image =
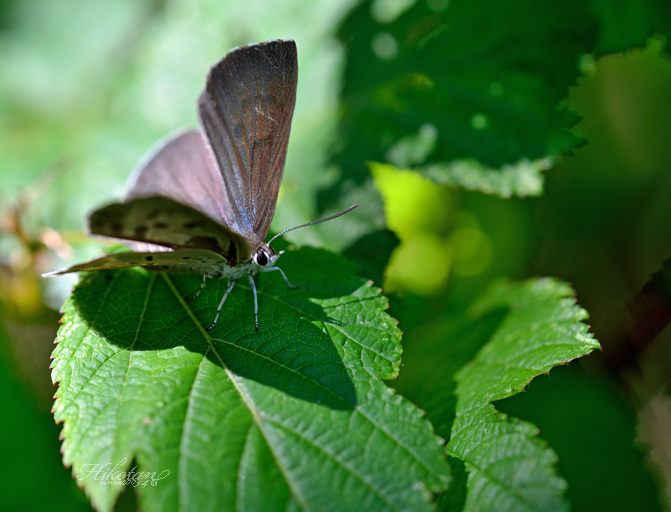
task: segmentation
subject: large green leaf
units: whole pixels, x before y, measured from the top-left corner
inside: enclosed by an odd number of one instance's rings
[[[456,185],[496,195],[539,195],[542,191],[543,171],[584,141],[569,131],[580,117],[560,106],[592,55],[641,47],[655,31],[670,34],[671,4],[659,0],[610,2],[512,0],[504,3],[493,0],[435,0],[411,2],[366,1],[351,12],[339,33],[348,50],[342,99],[343,111],[341,130],[345,141],[336,158],[344,171],[340,185],[346,190],[352,181],[362,183],[368,178],[362,163],[368,160],[388,162],[402,168],[417,168],[439,183]],[[398,15],[398,5],[413,6]],[[339,197],[331,191],[324,198]]]
[[[520,392],[535,376],[547,372],[554,366],[565,363],[600,347],[587,331],[588,326],[582,322],[587,316],[585,311],[576,305],[570,286],[552,279],[535,279],[519,284],[502,283],[496,286],[474,306],[473,312],[477,317],[504,307],[510,309],[487,344],[482,347],[474,359],[456,374],[456,415],[452,428],[452,435],[447,448],[449,454],[464,461],[468,475],[465,510],[496,511],[568,510],[568,504],[562,495],[567,484],[555,472],[556,455],[538,436],[536,426],[523,421],[511,420],[496,411],[492,403]]]
[[[99,510],[110,510],[121,487],[103,484],[99,468],[129,471],[135,459],[139,472],[154,472],[161,480],[137,489],[144,510],[283,510],[294,507],[304,510],[431,510],[430,493],[445,489],[450,474],[440,442],[415,405],[390,391],[381,381],[397,375],[401,349],[397,322],[386,314],[387,301],[370,282],[353,275],[354,266],[324,251],[304,249],[287,253],[279,263],[298,289],[288,289],[277,272],[258,277],[260,331],[254,331],[252,297],[248,284],[241,280],[228,298],[216,328],[210,333],[206,332],[226,283],[210,280],[202,295],[192,303],[183,300],[198,287],[198,276],[150,273],[140,269],[85,274],[66,305],[53,365],[53,380],[60,383],[54,417],[63,423],[63,455]]]

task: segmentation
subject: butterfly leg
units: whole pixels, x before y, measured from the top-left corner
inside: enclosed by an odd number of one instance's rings
[[[253,292],[254,299],[254,303],[255,325],[255,330],[257,331],[259,330],[258,325],[258,307],[257,292],[255,284],[254,279],[251,273],[249,274],[248,274],[250,282],[251,287]]]
[[[290,288],[297,289],[298,287],[299,286],[292,285],[289,281],[282,269],[278,267],[270,267],[268,268],[259,268],[260,272],[262,272],[279,271],[283,278],[285,282]]]
[[[231,278],[228,286],[225,292],[217,309],[216,315],[213,322],[206,330],[208,332],[212,330],[215,326],[218,320],[219,315],[222,308],[228,295],[233,288],[235,283],[235,279]]]
[[[196,299],[204,288],[205,287],[207,275],[205,273],[203,276],[203,280],[199,289],[194,295],[189,297],[185,297],[184,299],[188,301]]]

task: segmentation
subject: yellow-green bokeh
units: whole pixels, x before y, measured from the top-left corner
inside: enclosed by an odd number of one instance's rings
[[[419,295],[432,295],[444,290],[451,272],[463,276],[472,276],[484,272],[489,266],[493,253],[492,243],[473,216],[458,212],[453,196],[447,188],[436,185],[416,172],[409,170],[401,170],[389,164],[370,163],[370,168],[384,201],[387,226],[397,234],[401,242],[393,254],[386,272],[385,291],[406,291]]]

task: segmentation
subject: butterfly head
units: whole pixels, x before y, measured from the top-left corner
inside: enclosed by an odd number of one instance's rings
[[[263,244],[252,254],[252,262],[260,267],[271,267],[283,253],[285,251],[281,251],[276,254],[272,248],[265,244]]]

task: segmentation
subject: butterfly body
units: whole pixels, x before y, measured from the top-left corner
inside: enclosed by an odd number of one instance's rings
[[[123,268],[139,266],[155,271],[197,273],[204,276],[198,295],[205,285],[206,277],[228,279],[229,285],[220,303],[213,323],[208,330],[214,327],[225,300],[237,279],[247,276],[254,295],[255,325],[258,331],[257,295],[253,276],[260,272],[279,271],[288,286],[292,286],[282,271],[274,265],[282,253],[276,253],[265,242],[274,213],[285,162],[290,128],[295,103],[298,67],[296,46],[293,40],[274,40],[233,49],[211,68],[198,103],[201,130],[188,130],[169,137],[139,164],[129,191],[123,201],[100,208],[90,215],[88,224],[90,235],[121,240],[129,245],[133,252],[119,252],[44,275],[53,276],[73,272]]]
[[[274,254],[267,258],[267,265],[262,265],[253,258],[246,262],[242,262],[231,266],[226,262],[212,261],[208,261],[203,264],[204,274],[209,278],[216,279],[227,278],[236,280],[246,275],[254,276],[260,271],[262,271],[275,263],[281,254]]]

